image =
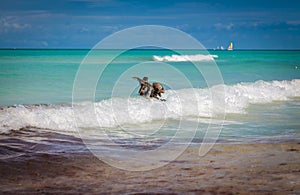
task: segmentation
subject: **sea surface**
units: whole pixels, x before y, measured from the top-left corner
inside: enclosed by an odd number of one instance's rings
[[[111,138],[118,144],[131,147],[129,145],[155,147],[165,144],[174,137],[183,142],[189,141],[195,143],[203,141],[205,136],[212,140],[228,143],[243,142],[268,142],[293,139],[300,140],[300,51],[254,50],[217,51],[211,50],[207,52],[192,50],[175,51],[155,49],[141,49],[118,52],[111,50],[99,50],[92,53],[88,50],[0,50],[0,132],[2,136],[27,129],[46,130],[50,132],[75,136],[87,140],[95,140],[105,142],[107,137]],[[166,101],[156,100],[138,96],[137,92],[139,87],[138,82],[130,77],[135,76],[142,78],[147,75],[150,82],[161,82],[167,91],[161,98]],[[87,62],[91,67],[90,71],[84,72],[85,77],[79,78],[80,72]],[[214,77],[222,77],[222,83],[214,81]],[[97,72],[95,67],[102,67],[103,71]],[[88,84],[93,86],[79,85],[75,82]],[[92,79],[89,73],[99,76]],[[32,139],[33,143],[42,139]],[[13,154],[7,152],[8,157]]]

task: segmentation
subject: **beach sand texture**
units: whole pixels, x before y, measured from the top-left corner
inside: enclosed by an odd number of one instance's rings
[[[198,157],[198,147],[194,146],[189,147],[179,158],[163,167],[149,171],[141,172],[133,172],[117,169],[102,162],[92,155],[78,138],[45,131],[25,129],[19,131],[14,131],[2,137],[0,151],[6,158],[0,159],[0,192],[4,194],[34,193],[38,194],[42,193],[95,194],[193,194],[300,194],[300,142],[294,140],[275,143],[225,144],[216,144],[210,152],[204,157]],[[43,144],[34,144],[30,143],[30,139],[44,139]]]

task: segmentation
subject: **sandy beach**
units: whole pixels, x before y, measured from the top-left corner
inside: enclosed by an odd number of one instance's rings
[[[1,136],[1,153],[3,157],[0,161],[0,192],[4,194],[46,193],[55,194],[61,193],[66,194],[190,194],[300,194],[300,141],[288,141],[273,143],[233,144],[216,144],[210,152],[204,157],[198,157],[198,148],[194,146],[189,147],[179,158],[167,165],[158,169],[144,172],[130,172],[114,168],[100,161],[89,152],[78,138],[45,131],[32,131],[28,129],[25,129]],[[47,140],[42,144],[33,144],[32,139]],[[31,141],[25,142],[24,138]]]

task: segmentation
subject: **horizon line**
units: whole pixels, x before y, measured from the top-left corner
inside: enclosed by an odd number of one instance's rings
[[[247,51],[251,50],[262,51],[296,51],[300,50],[300,48],[291,49],[287,48],[254,48],[236,49],[231,50],[223,49],[208,48],[206,49],[193,49],[195,48],[188,49],[184,48],[186,49],[175,48],[178,50],[201,50],[220,51]],[[0,46],[0,50],[124,50],[124,48],[114,49],[102,49],[84,48],[26,48],[28,47],[22,48],[1,48]],[[130,50],[169,50],[171,49],[163,48],[136,48],[132,49],[127,49]]]

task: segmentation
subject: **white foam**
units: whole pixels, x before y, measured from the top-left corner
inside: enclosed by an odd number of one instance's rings
[[[225,97],[226,109],[226,113],[244,113],[249,104],[263,104],[270,103],[274,101],[285,101],[291,98],[296,97],[300,97],[300,80],[296,79],[291,81],[273,81],[269,82],[263,81],[257,81],[253,83],[240,83],[236,85],[230,86],[225,86],[226,98]]]
[[[6,132],[11,129],[19,129],[23,127],[30,126],[41,128],[53,129],[64,130],[68,131],[74,129],[75,126],[72,108],[69,106],[47,106],[43,105],[37,106],[27,106],[19,105],[15,107],[11,107],[3,108],[0,113],[0,132]]]
[[[201,54],[189,55],[174,55],[176,54],[169,56],[158,56],[154,55],[153,58],[156,61],[164,62],[162,61],[169,62],[183,62],[190,61],[194,62],[207,61],[211,61],[215,59],[213,58],[218,58],[218,56],[216,55],[205,55]]]
[[[86,107],[92,103],[83,103],[76,105],[80,112],[76,122],[78,126],[85,128],[104,127],[115,127],[126,124],[137,124],[151,122],[155,120],[176,119],[189,119],[214,117],[213,114],[232,113],[236,113],[241,114],[246,113],[250,104],[262,104],[269,103],[273,101],[286,101],[294,97],[300,97],[300,80],[294,80],[290,81],[273,81],[269,82],[263,81],[259,81],[252,83],[240,83],[232,86],[226,85],[213,86],[212,88],[196,89],[167,90],[164,96],[166,102],[140,97],[118,98],[107,99],[97,103],[93,103],[94,109],[91,114]],[[72,106],[60,105],[40,105],[24,106],[20,105],[15,107],[2,107],[0,111],[0,132],[6,132],[11,129],[18,129],[28,126],[58,130],[69,131],[76,129],[74,113]],[[223,106],[214,105],[211,96],[211,90],[219,90],[221,87],[225,92],[225,111]],[[98,120],[94,120],[92,116],[96,114]]]

